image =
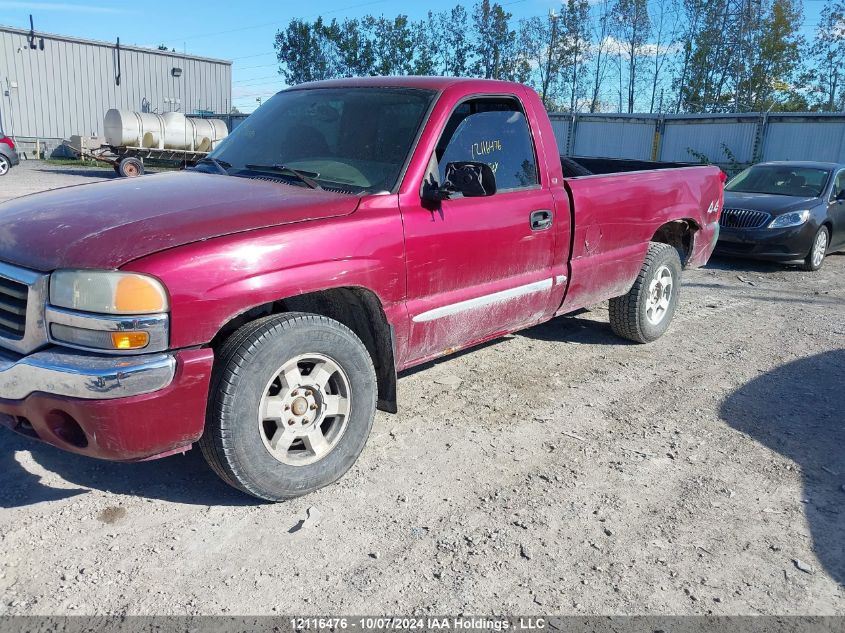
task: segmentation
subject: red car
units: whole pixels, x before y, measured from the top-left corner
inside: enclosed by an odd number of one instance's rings
[[[13,166],[17,166],[19,163],[19,158],[14,141],[10,137],[0,134],[0,176],[3,176],[7,174]]]
[[[397,411],[397,372],[609,298],[611,327],[621,336],[641,343],[656,340],[669,326],[678,301],[682,269],[706,263],[717,240],[724,176],[714,167],[659,169],[660,165],[604,161],[566,176],[552,128],[538,95],[523,85],[496,81],[407,77],[354,79],[308,84],[280,92],[250,117],[196,169],[54,190],[0,204],[0,418],[6,426],[72,452],[112,460],[141,460],[185,451],[197,441],[212,468],[227,482],[254,496],[273,501],[307,493],[338,479],[352,466],[365,444],[377,409]]]

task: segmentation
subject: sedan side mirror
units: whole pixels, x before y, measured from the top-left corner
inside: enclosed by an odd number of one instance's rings
[[[448,162],[445,172],[445,182],[441,185],[433,181],[427,182],[423,189],[423,197],[425,201],[436,202],[456,197],[482,197],[491,196],[496,193],[496,186],[495,175],[491,167],[485,163],[470,161]]]

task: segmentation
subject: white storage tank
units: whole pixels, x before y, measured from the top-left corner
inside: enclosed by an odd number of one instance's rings
[[[152,113],[145,113],[114,109],[109,109],[105,115],[104,126],[106,143],[115,146],[123,146],[208,152],[215,148],[218,143],[227,136],[228,132],[225,122],[219,119],[195,119],[187,117],[183,113],[172,112],[161,115]]]

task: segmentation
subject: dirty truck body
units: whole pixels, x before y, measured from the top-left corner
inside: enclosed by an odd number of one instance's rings
[[[210,465],[229,483],[254,496],[276,500],[306,493],[337,479],[352,465],[365,444],[376,408],[397,411],[396,372],[611,298],[611,322],[616,333],[644,343],[665,332],[677,301],[681,267],[703,266],[714,249],[722,200],[722,172],[710,167],[675,168],[564,178],[551,124],[537,95],[527,87],[505,82],[435,78],[373,78],[316,83],[279,93],[251,117],[197,169],[67,188],[20,198],[0,206],[0,420],[6,426],[66,450],[102,459],[132,461],[182,452],[198,441]],[[293,119],[282,137],[274,131]]]

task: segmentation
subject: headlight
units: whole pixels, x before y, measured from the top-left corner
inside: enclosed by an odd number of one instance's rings
[[[141,315],[167,312],[169,308],[167,294],[162,284],[154,278],[142,274],[106,271],[72,270],[61,270],[53,273],[50,280],[50,302],[53,306],[93,313],[119,315]]]
[[[62,270],[52,273],[50,280],[50,303],[45,311],[49,340],[57,344],[84,350],[126,354],[158,352],[167,350],[169,341],[169,304],[165,288],[157,279],[142,274],[107,271],[75,270]]]
[[[784,228],[798,226],[802,225],[807,222],[810,216],[810,210],[801,210],[803,211],[798,211],[786,213],[777,217],[769,224],[768,228],[774,229],[777,228]]]

